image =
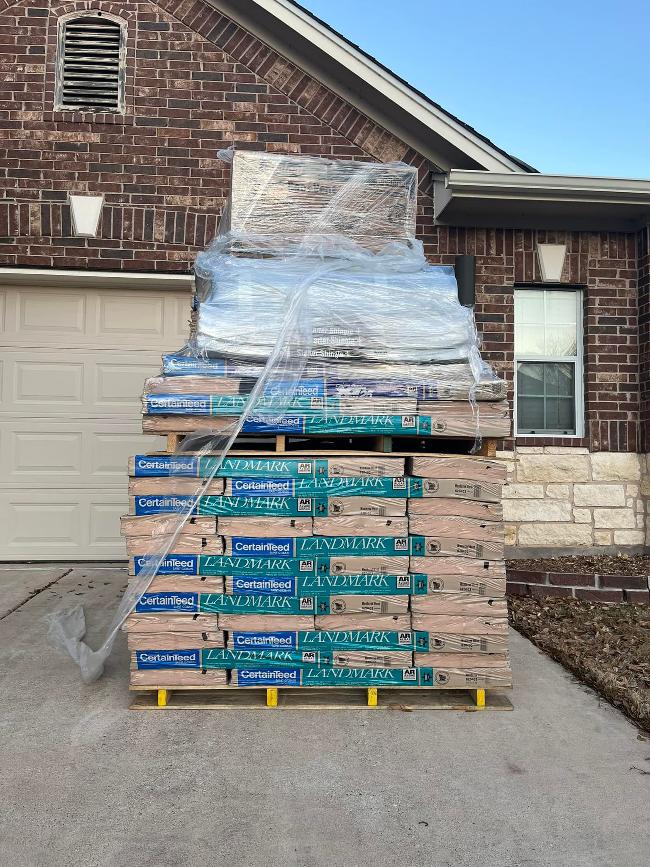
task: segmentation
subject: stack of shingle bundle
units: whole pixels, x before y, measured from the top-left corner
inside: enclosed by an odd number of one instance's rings
[[[226,684],[225,670],[230,670],[234,685],[322,684],[421,685],[445,687],[509,686],[501,502],[502,464],[478,458],[425,456],[408,458],[378,455],[330,457],[228,456],[199,499],[179,536],[127,624],[132,660],[132,685],[182,686]],[[134,457],[131,464],[132,514],[122,520],[133,577],[142,572],[165,541],[176,514],[189,508],[198,475],[209,476],[211,457],[156,455]]]
[[[133,457],[130,467],[130,514],[122,522],[138,604],[126,621],[134,686],[176,687],[215,686],[502,686],[510,683],[506,643],[500,465],[480,458],[318,452],[310,436],[379,434],[453,438],[500,437],[510,433],[505,386],[481,360],[471,310],[460,306],[452,269],[428,266],[414,237],[416,177],[412,168],[255,154],[235,154],[227,234],[197,259],[197,294],[192,331],[184,351],[164,356],[162,374],[144,384],[143,425],[145,432],[189,433],[183,453]],[[243,434],[297,434],[307,439],[299,455],[226,451],[221,443],[240,421]]]

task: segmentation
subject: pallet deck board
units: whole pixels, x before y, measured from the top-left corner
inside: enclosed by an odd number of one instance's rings
[[[394,451],[395,440],[426,441],[427,446],[438,449],[444,442],[461,442],[468,447],[474,442],[473,438],[436,439],[429,437],[395,437],[388,435],[366,436],[337,435],[302,435],[295,437],[288,434],[271,434],[261,437],[257,435],[247,440],[246,436],[238,437],[229,452],[230,455],[245,454],[298,456],[302,453],[311,455],[334,456],[353,456],[376,453],[391,454],[395,456],[413,456],[430,453],[420,450]],[[173,454],[177,453],[185,438],[192,434],[178,432],[167,434],[165,454]],[[496,456],[497,438],[487,438],[482,439],[482,445],[476,456],[492,458]],[[348,439],[350,443],[347,448],[329,448],[329,444],[338,445],[340,439]],[[209,439],[208,435],[199,434],[199,436]],[[247,442],[251,442],[251,448],[246,447]],[[313,441],[315,449],[309,447]],[[437,455],[445,452],[435,451]]]
[[[262,687],[195,687],[191,688],[167,687],[169,695],[167,703],[163,709],[158,706],[157,689],[134,686],[129,689],[137,694],[130,707],[133,710],[199,709],[212,710],[243,709],[267,709],[267,690]],[[485,708],[478,708],[469,690],[450,690],[422,687],[381,687],[377,688],[377,708],[403,711],[428,710],[480,711],[484,710],[509,711],[514,709],[510,699],[501,691],[485,690]],[[368,688],[314,687],[277,688],[277,709],[368,709]]]

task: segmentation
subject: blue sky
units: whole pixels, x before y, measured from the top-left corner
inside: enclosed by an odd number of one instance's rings
[[[650,178],[650,3],[646,0],[537,0],[458,0],[444,3],[426,0],[298,0],[304,6],[448,110],[505,149],[544,172]]]

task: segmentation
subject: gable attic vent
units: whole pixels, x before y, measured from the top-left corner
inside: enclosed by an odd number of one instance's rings
[[[56,101],[55,109],[80,110],[91,110],[97,112],[124,112],[124,102],[125,27],[118,19],[98,14],[80,16],[76,15],[62,19],[59,24]]]

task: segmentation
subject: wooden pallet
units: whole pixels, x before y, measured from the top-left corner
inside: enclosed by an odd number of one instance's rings
[[[319,453],[326,455],[353,455],[371,452],[378,453],[388,453],[411,456],[416,454],[432,452],[439,453],[448,443],[461,444],[469,450],[475,440],[455,438],[450,440],[416,437],[395,437],[387,435],[371,436],[314,436],[308,437],[283,434],[270,435],[264,437],[243,435],[237,438],[230,452],[231,455],[256,453],[295,454],[304,453],[312,455]],[[167,433],[166,453],[173,454],[177,452],[188,433]],[[478,455],[491,458],[496,456],[497,438],[484,438]],[[413,447],[400,450],[405,444]]]
[[[231,686],[195,688],[163,688],[132,686],[130,690],[138,693],[131,705],[132,710],[183,709],[203,709],[208,710],[272,708],[301,710],[306,709],[349,709],[376,708],[408,711],[421,710],[453,710],[457,711],[514,710],[510,699],[500,691],[480,689],[470,690],[450,690],[422,687],[384,687],[354,688],[328,687],[246,688]]]

